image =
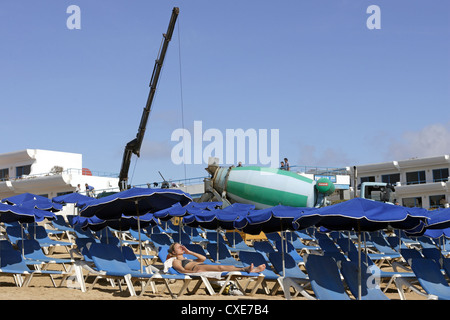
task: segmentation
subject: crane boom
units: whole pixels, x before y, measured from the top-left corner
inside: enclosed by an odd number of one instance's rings
[[[179,13],[179,7],[174,7],[167,31],[163,36],[163,43],[155,63],[151,79],[149,86],[150,90],[145,108],[144,107],[136,138],[127,143],[125,147],[119,178],[119,187],[121,191],[127,188],[128,174],[132,154],[136,154],[139,158],[140,154],[140,151],[146,128],[157,86],[157,85],[169,43],[171,39],[177,18]]]

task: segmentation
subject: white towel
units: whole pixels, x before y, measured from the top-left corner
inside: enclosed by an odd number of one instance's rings
[[[169,269],[170,268],[171,268],[173,264],[173,260],[177,259],[175,258],[177,257],[173,257],[168,259],[164,262],[164,270],[163,268],[164,273],[167,273]]]

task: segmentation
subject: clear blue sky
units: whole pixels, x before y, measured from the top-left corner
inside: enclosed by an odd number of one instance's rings
[[[140,159],[134,156],[129,173],[134,184],[160,180],[158,170],[168,179],[188,178],[206,175],[203,165],[174,165],[171,160],[171,150],[178,143],[169,140],[173,131],[182,126],[181,105],[183,103],[185,128],[192,131],[194,121],[202,121],[204,130],[213,128],[225,133],[225,129],[280,129],[280,158],[288,157],[291,164],[337,167],[446,154],[450,152],[450,2],[446,0],[324,0],[320,1],[298,0],[188,0],[135,0],[131,1],[103,0],[5,0],[0,3],[0,102],[2,116],[0,153],[32,148],[83,153],[83,166],[95,171],[119,172],[125,144],[135,137],[149,90],[148,86],[162,35],[166,31],[173,6],[179,6],[180,12],[177,27],[168,52],[148,125]],[[71,4],[81,8],[81,30],[69,30],[65,24],[70,15],[66,11]],[[379,5],[381,29],[369,30],[366,25],[369,5]]]

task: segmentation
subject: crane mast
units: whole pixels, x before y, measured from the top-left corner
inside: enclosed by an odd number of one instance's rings
[[[125,147],[121,168],[119,175],[119,187],[121,191],[127,188],[128,176],[132,153],[140,157],[140,151],[146,128],[157,86],[157,85],[162,68],[167,49],[172,36],[176,21],[179,13],[179,8],[174,6],[167,31],[163,36],[163,43],[155,63],[151,79],[149,86],[150,90],[145,108],[144,107],[136,138],[127,143]]]

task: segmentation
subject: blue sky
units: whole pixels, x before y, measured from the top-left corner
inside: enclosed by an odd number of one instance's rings
[[[173,6],[178,6],[180,10],[177,26],[167,54],[139,159],[134,155],[130,170],[133,185],[160,180],[158,170],[168,179],[205,176],[204,165],[174,165],[171,159],[171,150],[178,143],[170,140],[173,131],[182,127],[182,105],[185,128],[192,132],[194,121],[202,121],[203,130],[213,128],[225,133],[226,129],[279,129],[279,158],[288,157],[292,165],[323,166],[337,167],[446,154],[450,153],[450,7],[448,0],[320,0],[243,1],[231,0],[136,0],[130,1],[104,0],[5,0],[0,3],[0,103],[3,117],[0,131],[2,138],[0,153],[32,148],[83,153],[83,166],[95,171],[119,173],[124,145],[135,137],[149,90],[149,82],[162,37],[167,28]],[[69,30],[66,25],[69,5],[77,5],[81,11],[81,30]],[[365,22],[372,15],[365,12],[371,4],[380,7],[381,30],[369,30]]]

